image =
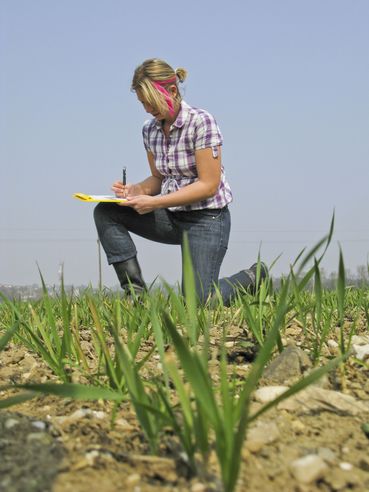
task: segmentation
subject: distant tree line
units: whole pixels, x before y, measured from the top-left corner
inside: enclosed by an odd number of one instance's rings
[[[9,299],[34,300],[41,298],[43,294],[43,290],[41,285],[35,284],[22,286],[0,285],[0,293]],[[365,265],[360,265],[356,268],[356,272],[352,272],[349,268],[345,272],[346,280],[346,285],[359,288],[369,288],[369,268]],[[322,285],[329,290],[335,290],[337,283],[337,272],[328,273],[321,267],[320,272]],[[87,289],[98,291],[90,286],[80,286],[66,285],[64,290],[68,293],[74,292],[77,296]],[[47,288],[49,295],[54,296],[60,295],[60,286],[52,285],[48,285]],[[274,288],[278,288],[281,282],[282,277],[272,276]],[[119,291],[119,284],[111,288],[103,288],[108,292],[114,292]],[[162,288],[160,282],[155,282],[155,288]],[[307,287],[312,289],[313,283],[313,279]],[[0,296],[0,303],[2,301]]]

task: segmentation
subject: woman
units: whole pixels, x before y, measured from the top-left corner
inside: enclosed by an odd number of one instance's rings
[[[163,60],[149,59],[135,69],[132,84],[132,88],[143,107],[153,118],[145,123],[143,129],[143,139],[151,175],[140,183],[123,185],[119,180],[113,184],[112,189],[118,197],[128,199],[121,205],[101,203],[95,208],[94,217],[100,240],[106,253],[109,264],[113,264],[122,288],[133,287],[137,293],[144,289],[145,285],[137,259],[137,252],[129,232],[160,243],[183,245],[183,232],[187,234],[196,280],[196,289],[200,301],[205,302],[217,286],[227,306],[239,287],[251,289],[255,287],[256,277],[256,265],[227,278],[218,280],[219,271],[228,245],[230,229],[230,213],[227,206],[232,200],[231,189],[226,179],[221,160],[222,135],[213,116],[206,111],[192,107],[182,100],[177,84],[185,80],[187,72],[182,68],[175,70]],[[266,276],[266,267],[261,264],[261,278]]]

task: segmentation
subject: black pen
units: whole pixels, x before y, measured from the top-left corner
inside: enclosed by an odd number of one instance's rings
[[[126,186],[126,167],[123,167],[123,181],[122,179],[123,186]]]

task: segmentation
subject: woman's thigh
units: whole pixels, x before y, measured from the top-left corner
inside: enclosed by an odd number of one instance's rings
[[[123,235],[127,232],[131,232],[149,240],[169,244],[181,244],[181,233],[175,225],[171,217],[171,213],[164,209],[159,209],[147,214],[140,215],[136,211],[129,207],[123,207],[115,204],[101,203],[95,209],[94,213],[96,225],[101,229],[105,229],[105,233],[109,234],[109,228],[118,228]]]

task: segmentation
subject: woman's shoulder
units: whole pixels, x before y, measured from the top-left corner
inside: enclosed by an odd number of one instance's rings
[[[187,110],[190,117],[188,121],[189,123],[189,128],[193,128],[193,130],[198,131],[203,131],[203,129],[213,128],[217,128],[219,132],[219,130],[217,122],[213,114],[209,112],[209,111],[205,109],[187,105]]]
[[[151,118],[147,120],[146,120],[143,125],[143,131],[147,130],[146,131],[155,126],[156,122],[155,118]]]
[[[153,118],[145,121],[142,128],[142,133],[144,137],[144,138],[148,138],[148,137],[152,132],[152,130],[154,130],[156,126],[156,122],[155,118]]]

